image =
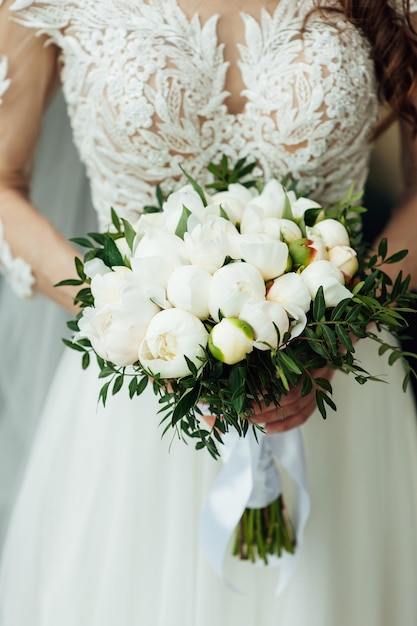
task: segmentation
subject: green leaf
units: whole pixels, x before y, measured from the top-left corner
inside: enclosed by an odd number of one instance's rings
[[[308,376],[306,376],[303,381],[301,391],[301,397],[305,397],[306,396],[312,391],[313,387],[312,379]]]
[[[124,266],[125,264],[122,256],[113,239],[109,236],[105,238],[104,247],[105,262],[109,267],[120,266]]]
[[[384,259],[385,259],[387,252],[387,240],[388,239],[384,238],[379,242],[378,249],[378,255]]]
[[[136,377],[133,377],[129,384],[129,396],[131,400],[136,393],[138,384],[138,381]]]
[[[317,389],[315,397],[317,406],[319,411],[323,418],[324,419],[328,418],[327,417],[326,408],[325,409],[323,397],[325,394]]]
[[[66,322],[67,327],[72,331],[77,332],[79,331],[78,320],[74,319],[76,320],[70,320]]]
[[[333,330],[326,325],[324,323],[322,326],[322,330],[323,336],[329,349],[331,353],[336,354],[337,354],[337,345],[336,336]]]
[[[404,377],[402,385],[402,388],[404,392],[404,394],[407,390],[410,379],[410,371],[408,371]]]
[[[365,283],[365,281],[361,281],[354,285],[352,292],[354,295],[357,295],[362,289]]]
[[[108,381],[101,389],[99,395],[99,401],[101,400],[104,407],[106,404],[107,397],[109,386],[111,381]]]
[[[93,248],[95,247],[93,243],[88,239],[84,237],[73,237],[68,240],[72,242],[79,246],[86,248]]]
[[[111,211],[111,220],[117,232],[120,233],[121,231],[121,225],[120,220],[116,212],[112,206]]]
[[[133,252],[133,246],[135,238],[137,233],[129,222],[123,218],[122,221],[123,222],[125,238],[130,250]]]
[[[88,352],[85,352],[82,358],[82,369],[87,369],[90,363],[90,356]]]
[[[63,280],[58,283],[55,284],[54,287],[69,286],[79,286],[85,283],[84,282],[84,281],[76,279],[65,279],[67,280]]]
[[[137,384],[136,395],[141,395],[146,388],[148,384],[149,380],[148,376],[143,376]]]
[[[389,344],[385,344],[384,342],[379,348],[378,353],[381,357],[387,350],[391,349],[390,348]]]
[[[311,208],[306,210],[304,214],[304,221],[305,225],[310,227],[315,225],[317,218],[323,210],[321,207],[319,208]]]
[[[117,372],[114,367],[110,365],[105,365],[101,370],[99,374],[99,378],[104,378],[110,376],[111,376]]]
[[[341,301],[340,301],[338,305],[332,310],[331,317],[331,321],[336,321],[342,318],[344,314],[350,303],[350,299],[345,299]]]
[[[199,398],[200,394],[200,385],[196,385],[189,389],[181,396],[174,409],[171,419],[171,423],[174,425],[191,410],[197,402]]]
[[[330,381],[327,379],[322,377],[314,378],[316,386],[320,387],[320,389],[330,393],[332,393],[332,387]]]
[[[392,264],[400,261],[407,256],[408,252],[408,250],[402,250],[398,252],[389,257],[390,258],[385,259],[385,263]]]
[[[227,213],[223,208],[221,204],[220,204],[219,208],[220,214],[220,216],[228,221],[230,221],[230,219]]]
[[[300,375],[302,374],[302,371],[294,360],[290,357],[282,350],[279,353],[279,357],[282,363],[286,366],[289,371]]]
[[[76,270],[79,277],[83,282],[86,280],[86,276],[84,270],[84,265],[82,261],[77,257],[76,256],[74,260],[75,264]]]
[[[325,313],[325,308],[326,308],[325,304],[323,288],[324,287],[320,286],[316,294],[313,304],[313,319],[316,321],[321,321]]]
[[[282,216],[283,219],[288,219],[294,221],[294,217],[291,206],[291,203],[286,192],[285,193],[285,201]]]
[[[195,179],[186,172],[180,164],[180,168],[183,173],[188,181],[200,197],[202,201],[204,206],[207,206],[207,203],[204,192],[200,185],[195,181]]]
[[[188,219],[191,214],[191,211],[183,205],[182,209],[182,213],[178,223],[174,234],[182,239],[184,239],[184,235],[187,231],[187,227]]]
[[[402,353],[399,351],[393,351],[390,355],[388,359],[388,363],[392,366],[395,362],[401,358],[402,358]]]
[[[119,392],[123,385],[124,381],[124,376],[121,374],[115,378],[112,390],[112,395],[114,395]]]
[[[82,352],[86,352],[86,351],[85,347],[79,345],[79,344],[65,338],[62,339],[62,340],[65,345],[70,348],[76,351]]]
[[[338,325],[337,327],[336,325],[336,333],[343,347],[349,352],[353,352],[355,351],[349,334],[345,329],[343,326]]]
[[[106,236],[102,233],[90,232],[92,233],[88,233],[88,236],[92,239],[97,243],[102,246],[104,245],[105,237]]]
[[[159,207],[162,208],[164,201],[164,197],[161,185],[157,183],[155,193],[156,191],[156,196]]]
[[[322,399],[323,397],[323,401],[327,404],[335,411],[337,410],[336,404],[334,402],[330,396],[326,394],[323,394]]]

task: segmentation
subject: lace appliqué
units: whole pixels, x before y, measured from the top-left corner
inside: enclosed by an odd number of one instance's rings
[[[204,166],[226,153],[232,162],[244,156],[257,160],[256,176],[281,177],[290,173],[304,191],[324,203],[344,196],[351,185],[361,191],[367,176],[371,134],[378,117],[376,81],[368,43],[354,27],[341,18],[333,25],[317,14],[309,18],[303,30],[304,20],[312,5],[311,0],[281,0],[272,14],[263,8],[259,22],[249,15],[240,14],[245,26],[245,38],[240,45],[240,68],[246,105],[240,114],[231,114],[227,108],[227,64],[223,57],[224,47],[218,40],[216,15],[202,25],[197,16],[188,19],[174,0],[152,0],[132,2],[128,0],[56,0],[43,2],[15,0],[16,19],[50,36],[62,51],[62,80],[72,122],[75,140],[91,181],[93,199],[102,227],[108,225],[110,205],[127,218],[134,219],[144,204],[154,204],[154,187],[159,182],[169,191],[181,183],[180,165],[202,182],[210,182]]]
[[[20,297],[26,299],[30,298],[33,294],[33,287],[35,280],[32,274],[31,268],[29,264],[19,257],[13,257],[9,246],[3,236],[3,225],[0,219],[0,272],[6,279],[15,293]]]

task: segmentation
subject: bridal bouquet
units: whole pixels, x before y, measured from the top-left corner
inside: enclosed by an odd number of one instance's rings
[[[107,233],[90,233],[88,237],[73,240],[88,249],[83,261],[75,259],[79,279],[59,283],[81,285],[76,300],[82,306],[78,317],[68,324],[75,334],[66,344],[82,353],[82,366],[88,367],[91,353],[95,354],[104,383],[99,396],[104,404],[109,393],[117,394],[126,382],[131,397],[141,394],[149,383],[159,397],[161,419],[166,431],[174,429],[181,438],[194,438],[197,449],[206,448],[216,458],[225,433],[230,429],[245,437],[250,427],[257,434],[263,429],[252,421],[255,406],[280,405],[281,398],[295,385],[301,384],[301,396],[314,392],[319,411],[325,418],[327,407],[335,409],[329,380],[315,376],[315,371],[327,365],[351,375],[361,384],[378,379],[355,360],[354,338],[369,337],[380,343],[380,354],[388,352],[390,365],[404,355],[394,341],[388,344],[380,338],[379,328],[396,333],[406,325],[402,315],[408,309],[412,296],[408,290],[409,281],[400,274],[393,283],[381,267],[402,259],[406,251],[387,257],[387,243],[383,239],[374,254],[366,254],[360,233],[360,215],[364,210],[352,194],[328,208],[296,192],[296,185],[286,186],[277,180],[247,180],[254,166],[241,161],[231,171],[225,156],[219,165],[208,165],[215,181],[205,189],[185,173],[189,183],[165,198],[158,187],[158,207],[147,207],[135,225],[112,212],[112,226]],[[236,551],[244,558],[268,560],[268,555],[294,551],[295,537],[280,496],[263,508],[244,511],[236,541]],[[414,372],[406,362],[404,388]],[[206,414],[214,417],[212,428],[201,417]]]

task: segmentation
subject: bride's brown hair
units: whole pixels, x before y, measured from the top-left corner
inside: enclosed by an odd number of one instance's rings
[[[403,5],[395,7],[395,0],[340,0],[343,12],[350,21],[365,34],[372,47],[372,54],[379,86],[379,97],[381,102],[389,105],[389,112],[376,129],[378,135],[389,126],[396,118],[400,117],[410,122],[417,133],[417,34],[411,22],[409,0],[397,1],[397,5]],[[321,9],[326,3],[320,0],[316,3]]]

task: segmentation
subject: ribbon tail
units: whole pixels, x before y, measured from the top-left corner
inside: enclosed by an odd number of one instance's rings
[[[236,432],[230,430],[225,437],[221,451],[223,462],[223,466],[211,489],[204,506],[200,523],[199,535],[201,547],[211,565],[220,578],[230,587],[237,591],[225,577],[223,569],[224,560],[229,544],[248,502],[253,486],[253,467],[257,465],[260,453],[260,446],[254,446],[251,440],[253,436],[240,437]]]
[[[302,544],[304,531],[310,512],[310,497],[308,489],[304,450],[300,427],[283,433],[268,436],[268,442],[275,460],[284,468],[293,481],[295,492],[295,507],[293,519],[297,541],[296,549],[293,555],[287,552],[279,559],[280,567],[280,575],[275,595],[281,594],[288,585],[294,574],[297,560]]]

